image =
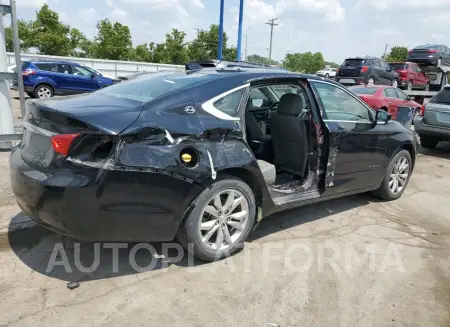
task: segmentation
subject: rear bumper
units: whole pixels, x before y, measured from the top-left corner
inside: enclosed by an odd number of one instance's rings
[[[68,171],[60,170],[52,174],[40,171],[27,164],[22,158],[20,149],[15,149],[10,156],[10,175],[12,188],[18,203],[24,213],[45,227],[57,233],[69,236],[79,240],[128,242],[149,241],[168,241],[173,239],[185,213],[194,199],[202,191],[199,187],[187,182],[165,174],[105,170],[93,168],[86,174],[81,171]],[[91,182],[89,176],[96,176]]]
[[[445,128],[429,125],[423,123],[423,117],[417,117],[414,121],[415,129],[416,133],[420,136],[424,135],[425,136],[429,136],[439,138],[443,140],[450,140],[450,130],[449,128]]]
[[[367,84],[367,79],[364,77],[345,77],[339,76],[335,78],[335,80],[343,85],[348,86],[359,85],[363,85]],[[352,82],[349,80],[353,80],[353,82]]]

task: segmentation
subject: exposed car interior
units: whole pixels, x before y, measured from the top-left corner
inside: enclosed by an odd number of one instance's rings
[[[289,183],[300,184],[304,181],[307,175],[308,145],[309,113],[305,94],[300,86],[292,84],[274,84],[255,87],[251,89],[245,112],[246,140],[258,161],[266,183],[276,188],[284,186]]]

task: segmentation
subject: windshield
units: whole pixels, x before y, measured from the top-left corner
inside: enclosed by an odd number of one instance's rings
[[[371,87],[353,87],[349,89],[356,94],[358,94],[373,95],[377,90],[377,88]]]
[[[98,94],[102,94],[118,98],[123,98],[138,101],[143,103],[148,102],[155,98],[166,94],[175,90],[196,85],[202,84],[214,78],[214,75],[195,73],[190,74],[183,72],[165,72],[167,73],[149,74],[144,75],[140,78],[113,85],[95,92]]]
[[[389,65],[391,66],[393,70],[401,70],[408,69],[408,65],[404,63],[390,63]]]
[[[450,104],[450,87],[446,87],[437,94],[436,95],[435,97],[430,100],[430,103],[443,104]]]
[[[94,75],[103,76],[100,72],[91,67],[87,66],[80,66],[82,67],[90,72],[96,74]]]

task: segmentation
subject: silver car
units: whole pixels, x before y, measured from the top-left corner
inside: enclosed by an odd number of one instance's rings
[[[445,141],[450,140],[450,85],[447,85],[439,92],[424,106],[422,108],[420,115],[415,118],[415,129],[420,138],[421,145],[425,148],[434,148],[439,141]]]

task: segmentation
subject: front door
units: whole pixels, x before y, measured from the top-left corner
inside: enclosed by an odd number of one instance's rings
[[[72,66],[72,70],[74,78],[74,88],[78,92],[82,93],[83,92],[88,92],[96,90],[99,88],[99,77],[95,76],[85,68],[78,66]]]
[[[328,138],[329,150],[325,181],[325,195],[350,192],[376,186],[380,183],[389,160],[384,145],[388,138],[387,129],[374,123],[374,112],[357,97],[345,89],[337,85],[320,81],[311,81],[313,88],[320,103],[322,116],[328,130]]]

